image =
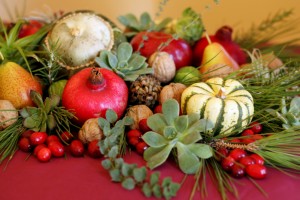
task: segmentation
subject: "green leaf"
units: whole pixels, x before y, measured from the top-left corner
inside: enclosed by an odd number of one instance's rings
[[[130,164],[124,163],[121,168],[122,175],[125,176],[132,176],[133,170],[136,166],[135,164]]]
[[[105,115],[108,122],[113,124],[114,123],[117,121],[118,117],[118,116],[114,110],[110,109],[107,110]]]
[[[179,103],[174,99],[170,99],[166,101],[162,104],[162,111],[165,117],[166,121],[168,125],[172,125],[174,124],[174,120],[179,116]]]
[[[115,55],[110,52],[109,54],[108,52],[108,61],[111,68],[116,68],[118,63],[118,59],[117,59],[116,55]]]
[[[133,54],[132,55],[128,62],[129,67],[127,68],[135,70],[140,69],[143,65],[144,67],[144,64],[146,60],[146,58],[138,54],[135,53]]]
[[[195,123],[200,120],[200,114],[194,113],[192,113],[188,115],[188,121],[189,127],[193,125]]]
[[[48,97],[47,97],[44,102],[45,110],[46,113],[49,113],[52,109],[52,103],[50,98]]]
[[[175,120],[175,127],[178,132],[184,132],[188,127],[189,123],[189,119],[187,115],[182,115],[178,117]]]
[[[155,132],[151,131],[147,132],[142,136],[142,138],[149,146],[154,147],[161,147],[168,144],[168,141],[161,135]]]
[[[196,155],[200,158],[203,159],[207,159],[213,156],[213,150],[209,145],[205,144],[195,143],[197,144],[192,144],[187,146],[187,147],[192,153]]]
[[[162,183],[162,187],[168,187],[169,185],[172,181],[170,177],[167,177],[166,179],[165,177]]]
[[[155,172],[151,174],[150,177],[150,184],[152,187],[157,184],[159,183],[160,172],[159,174],[159,172]]]
[[[120,182],[121,180],[121,173],[119,169],[111,169],[109,172],[112,179],[112,181],[116,182]]]
[[[37,92],[33,90],[31,90],[30,93],[30,97],[35,104],[40,108],[44,108],[44,103],[41,95]]]
[[[118,146],[113,146],[110,150],[108,154],[108,157],[112,158],[116,158],[119,152],[118,150]]]
[[[106,159],[101,162],[101,163],[104,169],[108,170],[112,168],[112,163],[110,159]]]
[[[47,116],[47,127],[49,130],[53,130],[57,125],[57,123],[54,116],[50,114],[50,115]]]
[[[115,168],[116,168],[120,169],[124,163],[124,159],[122,158],[119,158],[115,159]]]
[[[164,128],[167,124],[167,123],[163,114],[159,113],[157,113],[153,115],[152,114],[149,118],[148,116],[147,122],[148,126],[155,132],[160,133],[158,134],[163,134]]]
[[[142,167],[133,169],[133,176],[135,180],[139,183],[143,182],[146,178],[147,172],[146,166],[145,168],[144,166]]]
[[[148,26],[150,25],[152,21],[150,16],[149,13],[145,12],[141,14],[140,18],[140,22],[142,29],[146,29],[145,30],[151,27]]]
[[[169,144],[169,145],[164,146],[161,150],[154,155],[151,156],[144,160],[147,160],[147,165],[150,169],[154,169],[154,168],[159,166],[165,162],[169,156],[171,152],[171,151],[174,146],[173,144]],[[146,153],[147,151],[149,152],[153,151],[153,147],[149,147],[144,153],[144,157],[146,158],[151,153]]]
[[[135,188],[135,181],[130,177],[128,177],[122,181],[122,187],[128,190],[131,190]]]
[[[110,125],[108,121],[106,119],[102,118],[98,118],[98,124],[102,130],[103,129],[106,127],[110,127]]]
[[[130,58],[132,54],[133,50],[131,44],[127,42],[124,42],[120,44],[117,49],[117,58],[119,62],[124,61],[128,61]]]
[[[105,68],[111,70],[111,67],[108,61],[108,55],[110,52],[106,50],[102,50],[98,58],[97,56],[95,59],[95,61],[100,67]]]
[[[164,129],[163,135],[165,135],[163,136],[169,140],[170,140],[174,139],[177,135],[177,132],[175,128],[176,127],[170,126],[166,126]]]
[[[162,193],[161,188],[159,184],[155,184],[152,188],[152,191],[155,197],[157,198],[161,198],[162,197]]]
[[[190,131],[187,133],[185,133],[180,136],[179,141],[184,144],[186,145],[190,144],[195,143],[202,139],[202,137],[200,133],[201,132],[196,131],[190,132]]]
[[[176,196],[177,191],[180,189],[181,185],[177,183],[171,183],[169,187],[169,189],[171,196]]]
[[[293,98],[290,104],[289,112],[293,113],[295,116],[300,117],[299,115],[300,113],[300,97],[297,96]]]
[[[155,26],[155,31],[160,31],[168,25],[172,20],[171,18],[166,18],[164,19],[160,22],[160,23]]]
[[[133,122],[134,122],[132,117],[126,116],[123,118],[124,125],[128,126],[133,124]]]
[[[142,189],[143,192],[146,197],[151,197],[152,193],[152,190],[150,184],[146,182],[146,183],[143,184]]]
[[[21,116],[21,117],[26,118],[30,116],[28,111],[27,110],[26,106],[25,108],[22,108],[19,112]]]
[[[182,171],[187,174],[195,174],[197,171],[200,165],[200,162],[196,155],[191,152],[185,145],[181,143],[177,143],[176,148],[177,146],[177,153],[179,166]]]

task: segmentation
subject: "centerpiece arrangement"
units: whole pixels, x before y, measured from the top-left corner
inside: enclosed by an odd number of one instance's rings
[[[160,180],[159,173],[150,171],[163,164],[170,158],[174,159],[179,171],[195,177],[195,185],[192,189],[191,198],[200,185],[204,194],[207,173],[215,180],[222,199],[227,199],[227,191],[237,195],[233,180],[239,178],[262,179],[267,175],[268,167],[273,167],[291,173],[300,171],[300,117],[300,90],[299,55],[291,47],[298,38],[283,43],[269,44],[272,37],[291,31],[285,26],[281,26],[281,22],[292,15],[292,11],[284,11],[276,14],[273,18],[263,21],[261,26],[251,28],[252,33],[246,33],[233,36],[233,28],[229,26],[221,26],[212,36],[207,33],[200,14],[187,7],[178,19],[167,18],[158,22],[145,12],[139,17],[130,14],[122,15],[118,19],[124,28],[120,28],[107,17],[93,11],[79,10],[64,14],[54,13],[52,17],[47,19],[38,17],[7,22],[1,21],[0,40],[0,163],[9,161],[18,149],[31,153],[41,162],[46,162],[57,157],[62,157],[69,153],[73,156],[82,156],[87,152],[90,156],[102,159],[101,164],[108,171],[113,182],[120,182],[123,187],[130,190],[139,187],[145,196],[163,197],[167,199],[174,198],[181,185],[168,178]],[[148,164],[142,167],[126,162],[122,156],[129,150],[136,151]]]

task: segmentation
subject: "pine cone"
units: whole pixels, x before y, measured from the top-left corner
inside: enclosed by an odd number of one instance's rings
[[[155,107],[154,106],[157,102],[160,92],[162,88],[160,81],[159,81],[152,75],[140,75],[136,80],[131,83],[130,88],[130,103],[140,105],[138,104],[143,104],[151,108]]]

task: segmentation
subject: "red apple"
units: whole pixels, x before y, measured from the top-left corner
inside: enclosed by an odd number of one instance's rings
[[[189,44],[184,40],[179,38],[180,39],[174,39],[172,35],[162,32],[140,32],[132,38],[131,43],[132,46],[134,51],[139,51],[141,55],[147,58],[149,58],[152,54],[158,50],[167,52],[171,55],[175,63],[176,67],[177,70],[182,67],[190,65],[192,60],[192,50]],[[142,44],[142,47],[139,46]],[[158,48],[163,47],[160,49]]]

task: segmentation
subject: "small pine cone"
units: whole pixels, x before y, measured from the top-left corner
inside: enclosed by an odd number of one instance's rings
[[[138,105],[143,104],[151,108],[153,108],[157,101],[161,90],[162,88],[160,81],[159,81],[152,75],[140,75],[136,80],[131,83],[130,88],[130,103]]]

